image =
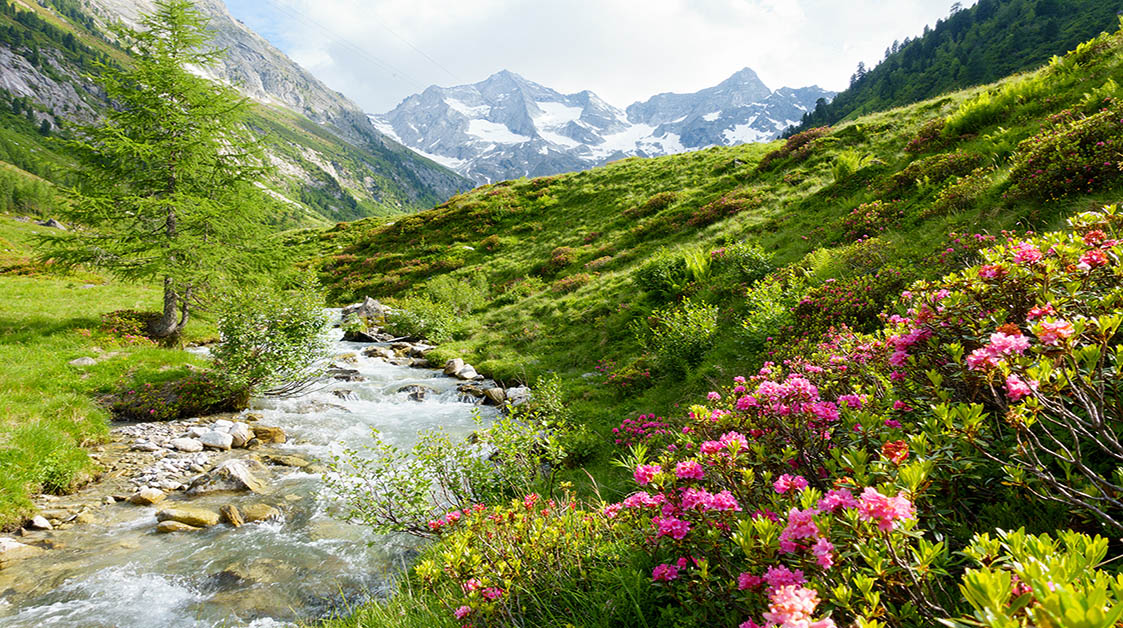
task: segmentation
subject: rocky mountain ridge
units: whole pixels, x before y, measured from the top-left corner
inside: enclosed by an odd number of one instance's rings
[[[835,93],[817,87],[769,89],[750,68],[744,68],[718,85],[689,94],[663,93],[619,110],[588,90],[566,95],[505,70],[477,83],[446,88],[434,86],[407,98],[389,113],[369,116],[378,129],[422,155],[440,163],[479,183],[528,176],[541,176],[585,169],[628,156],[659,156],[709,147],[772,140],[822,99],[829,100]]]

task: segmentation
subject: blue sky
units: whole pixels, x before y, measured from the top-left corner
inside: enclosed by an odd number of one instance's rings
[[[230,12],[325,82],[372,112],[383,112],[430,84],[453,85],[479,81],[504,68],[565,93],[589,89],[619,108],[661,92],[689,92],[713,85],[745,66],[753,68],[769,87],[817,85],[838,91],[845,87],[858,62],[876,63],[893,40],[914,37],[948,13],[952,1],[939,0],[226,0]]]

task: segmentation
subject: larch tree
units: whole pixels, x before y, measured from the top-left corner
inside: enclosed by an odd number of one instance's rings
[[[222,53],[211,48],[205,19],[188,0],[159,0],[153,13],[142,18],[139,29],[118,27],[119,35],[132,60],[125,68],[102,65],[96,80],[112,103],[101,122],[79,130],[70,145],[81,167],[62,216],[74,229],[42,238],[40,257],[64,268],[84,266],[102,269],[125,281],[160,281],[163,289],[163,310],[149,322],[149,334],[160,339],[173,336],[187,323],[192,311],[222,282],[254,276],[264,258],[259,252],[267,236],[264,210],[269,204],[259,186],[268,170],[259,143],[243,122],[250,104],[232,89],[195,74],[214,65]]]

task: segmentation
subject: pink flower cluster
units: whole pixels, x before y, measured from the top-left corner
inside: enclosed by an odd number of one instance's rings
[[[687,511],[695,510],[706,511],[720,511],[735,512],[743,510],[735,498],[728,489],[712,494],[704,489],[688,488],[682,493],[681,504],[682,510]]]
[[[659,464],[639,465],[634,472],[634,478],[637,483],[641,485],[646,485],[651,482],[654,476],[662,472],[662,468]]]
[[[455,510],[448,513],[439,519],[431,520],[427,524],[430,530],[436,532],[448,526],[454,525],[464,516],[470,515],[474,513],[486,511],[487,507],[481,504],[476,505],[462,510]]]
[[[726,454],[744,451],[748,450],[748,442],[744,435],[737,432],[730,431],[722,435],[720,439],[716,441],[706,441],[702,443],[700,449],[702,453],[711,455],[716,454]]]
[[[867,487],[860,496],[857,508],[862,520],[876,522],[878,528],[884,531],[890,531],[896,528],[899,521],[915,518],[915,509],[912,503],[902,492],[893,497],[882,495],[874,487]]]
[[[801,491],[807,488],[808,484],[807,480],[801,476],[797,475],[783,474],[773,484],[774,491],[779,494],[783,494],[789,491]]]
[[[704,477],[704,469],[700,463],[694,460],[685,460],[677,463],[675,469],[676,478],[684,479],[702,480]]]
[[[1029,346],[1029,339],[1020,333],[1009,334],[999,331],[992,334],[988,345],[974,350],[967,358],[968,367],[972,370],[986,370],[994,368],[1003,363],[1005,357],[1016,355],[1022,355]]]
[[[815,621],[813,615],[820,601],[816,591],[797,585],[787,585],[773,590],[770,594],[769,610],[763,614],[768,626],[777,626],[781,628],[835,628],[835,622],[829,618]]]

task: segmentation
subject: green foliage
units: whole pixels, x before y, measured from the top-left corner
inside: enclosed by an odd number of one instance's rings
[[[836,183],[842,182],[848,179],[858,171],[872,162],[872,158],[868,155],[864,155],[852,149],[847,149],[835,156],[831,169],[833,178]]]
[[[853,209],[841,222],[844,239],[851,241],[870,237],[892,228],[905,214],[898,203],[877,200],[868,203],[864,203]]]
[[[86,265],[104,269],[127,281],[163,280],[165,293],[163,315],[151,329],[157,336],[172,336],[188,319],[190,308],[212,288],[218,276],[247,281],[257,269],[264,224],[262,193],[255,186],[267,172],[257,144],[241,124],[249,105],[232,90],[191,73],[189,67],[206,68],[218,61],[217,53],[202,50],[209,40],[202,15],[186,0],[158,1],[154,14],[142,17],[143,32],[121,27],[119,35],[136,54],[136,62],[127,70],[101,65],[97,81],[115,105],[97,125],[87,127],[69,145],[83,165],[69,205],[60,208],[63,220],[83,228],[44,236],[42,257],[66,269]]]
[[[382,533],[403,532],[422,537],[433,536],[446,522],[441,514],[462,511],[481,503],[505,500],[512,495],[530,490],[543,474],[567,458],[562,434],[566,431],[564,412],[559,412],[556,392],[550,392],[551,382],[544,380],[546,390],[536,390],[534,403],[501,416],[485,428],[477,414],[478,429],[471,440],[456,440],[439,428],[420,432],[417,443],[409,452],[384,442],[375,430],[372,444],[345,451],[330,463],[331,472],[326,478],[328,486],[345,500],[349,518],[363,523]]]
[[[957,627],[1020,628],[1024,626],[1061,626],[1076,628],[1115,628],[1123,617],[1123,577],[1106,568],[1104,562],[1108,549],[1108,540],[1098,535],[1094,536],[1066,530],[1058,531],[1055,538],[1047,534],[1030,535],[1023,528],[1013,532],[997,530],[997,539],[986,533],[977,535],[965,552],[977,566],[964,573],[960,589],[974,612],[970,617],[944,623]]]
[[[982,161],[981,155],[960,151],[954,151],[930,156],[914,162],[898,173],[892,176],[890,180],[893,191],[899,191],[913,185],[937,185],[954,176],[962,176],[972,172]]]
[[[243,386],[231,384],[224,374],[186,370],[166,371],[157,375],[123,378],[105,400],[106,407],[118,420],[133,421],[161,421],[178,420],[243,409],[248,401],[248,397]]]
[[[690,278],[690,274],[684,257],[668,250],[660,250],[634,272],[633,280],[638,288],[660,301],[667,301],[673,299],[682,292]]]
[[[1012,195],[1022,198],[1032,198],[1042,201],[1054,200],[1074,193],[1098,191],[1114,184],[1121,176],[1120,163],[1121,138],[1123,133],[1123,106],[1115,104],[1101,112],[1086,117],[1066,111],[1054,118],[1054,122],[1040,133],[1023,141],[1014,156],[1010,176],[1014,183],[1010,191]]]
[[[393,309],[386,317],[385,330],[397,336],[422,338],[435,343],[448,342],[457,336],[463,328],[461,319],[452,305],[432,300],[428,295],[408,296],[392,301]]]
[[[751,285],[768,275],[775,267],[771,257],[759,244],[743,241],[739,241],[721,248],[711,251],[710,256],[714,265],[719,273],[728,281],[734,284],[740,284]]]
[[[1117,29],[1116,4],[1099,0],[982,0],[968,8],[954,13],[925,30],[923,36],[893,43],[883,60],[873,69],[854,74],[849,88],[805,115],[800,126],[788,132],[796,132],[856,116],[910,104],[970,86],[993,82],[1015,73],[1032,69],[1096,36],[1102,31]],[[982,107],[972,114],[994,121],[994,112]],[[1062,65],[1069,69],[1079,61]]]
[[[319,374],[315,366],[327,357],[330,344],[324,333],[327,323],[322,297],[313,284],[282,291],[265,284],[256,288],[236,291],[223,298],[218,309],[218,329],[221,340],[213,350],[214,371],[222,377],[232,389],[243,391],[245,397],[261,395],[280,395],[298,392]]]
[[[425,283],[424,290],[432,301],[445,304],[458,314],[465,315],[484,306],[489,300],[490,286],[482,273],[476,273],[466,277],[455,277],[448,275],[440,275]]]
[[[717,328],[718,308],[708,304],[695,302],[686,297],[682,302],[657,310],[642,325],[637,321],[633,328],[636,339],[645,350],[653,354],[660,370],[667,374],[680,374],[699,364],[713,344],[713,338]]]

